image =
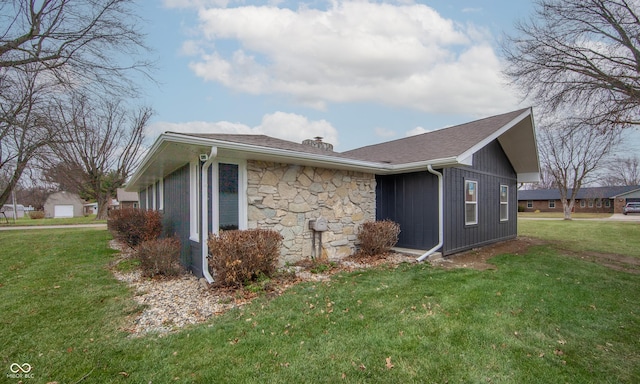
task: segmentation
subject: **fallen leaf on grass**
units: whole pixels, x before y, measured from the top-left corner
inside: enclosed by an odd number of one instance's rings
[[[126,372],[122,371],[118,373],[120,375],[124,377],[129,377],[129,374]]]
[[[385,359],[386,363],[386,368],[388,369],[392,369],[394,366],[395,365],[391,363],[391,357],[388,357]]]

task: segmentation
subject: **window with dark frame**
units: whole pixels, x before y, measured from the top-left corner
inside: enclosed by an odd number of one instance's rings
[[[478,223],[478,217],[477,213],[478,209],[477,204],[478,199],[477,194],[477,181],[465,180],[465,225],[474,225]]]

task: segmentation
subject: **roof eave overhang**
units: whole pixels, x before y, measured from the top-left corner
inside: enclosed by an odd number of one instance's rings
[[[177,166],[160,169],[161,159],[170,145],[182,145],[193,149],[189,151],[182,151],[178,158],[173,159],[177,162],[185,163],[198,158],[199,153],[208,154],[215,148],[218,157],[240,157],[248,159],[305,165],[333,169],[339,169],[377,174],[407,173],[426,170],[429,165],[435,168],[449,167],[466,164],[466,160],[455,157],[401,164],[391,164],[374,162],[294,151],[218,140],[172,133],[164,133],[156,140],[127,184],[124,190],[131,191],[137,191],[151,184],[150,180],[165,176],[174,171]],[[151,172],[155,177],[144,177]]]
[[[499,142],[517,174],[517,181],[523,183],[536,183],[540,181],[540,165],[532,109],[528,108],[506,124],[466,151],[457,158],[464,159],[472,158],[473,154],[483,148],[491,142],[495,140]]]

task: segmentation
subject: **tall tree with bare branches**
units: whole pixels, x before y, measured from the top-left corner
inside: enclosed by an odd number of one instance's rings
[[[603,178],[604,185],[623,186],[635,186],[640,185],[640,159],[636,156],[632,157],[621,158],[617,157],[612,159],[611,160],[606,168],[606,174]]]
[[[83,95],[76,95],[65,103],[59,102],[57,106],[51,113],[51,120],[56,122],[59,138],[51,146],[54,161],[53,166],[74,171],[67,173],[68,179],[64,181],[69,184],[74,184],[83,196],[95,199],[98,204],[97,219],[106,219],[108,207],[118,188],[122,186],[139,163],[141,149],[145,136],[145,130],[153,111],[147,107],[141,107],[133,110],[129,109],[121,101],[102,99],[93,100]]]
[[[553,113],[559,110],[572,110],[573,118],[579,118],[582,127],[589,127],[601,130],[640,124],[640,0],[536,0],[535,13],[531,19],[516,24],[517,33],[512,36],[507,36],[502,45],[502,51],[508,65],[504,72],[523,94],[547,113]]]
[[[0,173],[4,182],[0,184],[0,206],[5,202],[30,162],[49,144],[58,138],[57,126],[48,121],[49,113],[56,99],[68,97],[67,93],[82,90],[88,93],[104,95],[137,96],[137,89],[134,80],[136,74],[148,77],[151,64],[146,58],[149,51],[144,42],[144,36],[139,27],[143,22],[135,12],[133,0],[96,0],[88,1],[66,0],[0,0]]]
[[[569,118],[552,120],[543,118],[538,130],[540,155],[543,168],[548,171],[559,191],[565,219],[570,221],[577,194],[582,186],[592,181],[597,176],[595,172],[614,147],[619,143],[621,135],[621,129],[611,129],[604,132],[591,129],[585,129],[579,125],[580,121],[573,121]]]

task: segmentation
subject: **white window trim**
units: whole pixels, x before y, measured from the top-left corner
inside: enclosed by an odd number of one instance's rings
[[[548,200],[548,208],[553,209],[557,208],[556,207],[556,201],[554,200]]]
[[[611,206],[610,200],[609,199],[605,199],[605,206],[606,208],[610,208]]]
[[[196,242],[200,242],[199,229],[200,204],[199,177],[200,176],[199,165],[199,160],[196,158],[191,161],[189,171],[190,186],[189,190],[190,204],[190,233],[189,240]]]
[[[527,208],[533,208],[533,202],[532,200],[528,200],[527,203]]]
[[[509,220],[509,186],[507,185],[501,184],[500,187],[500,193],[499,197],[500,201],[500,213],[499,211],[500,217],[500,222],[504,222]],[[502,190],[504,186],[505,187],[507,192],[507,198],[506,202],[503,202],[501,198],[502,194]],[[505,205],[506,207],[506,218],[502,218],[502,206]]]
[[[151,186],[151,208],[154,210],[156,210],[156,183],[154,182]]]
[[[580,208],[585,208],[586,206],[586,201],[583,199],[581,199],[580,202]]]
[[[247,164],[246,160],[238,159],[218,158],[212,164],[212,199],[211,206],[212,212],[209,212],[212,223],[212,233],[217,234],[219,231],[219,216],[218,212],[219,202],[219,164],[233,164],[238,165],[238,211],[239,229],[244,230],[248,228],[247,204],[247,183],[248,179],[247,174]]]
[[[159,183],[158,181],[159,195],[158,210],[163,210],[164,208],[164,185],[163,178],[160,178]]]
[[[469,226],[478,224],[478,203],[479,199],[478,192],[478,182],[474,180],[465,180],[464,191],[464,202],[465,206],[464,215],[465,225]],[[473,204],[475,208],[475,221],[471,222],[467,220],[466,214],[466,210],[467,204]],[[467,186],[470,182],[474,184],[475,197],[475,201],[471,201],[471,202],[466,200],[467,190]]]

